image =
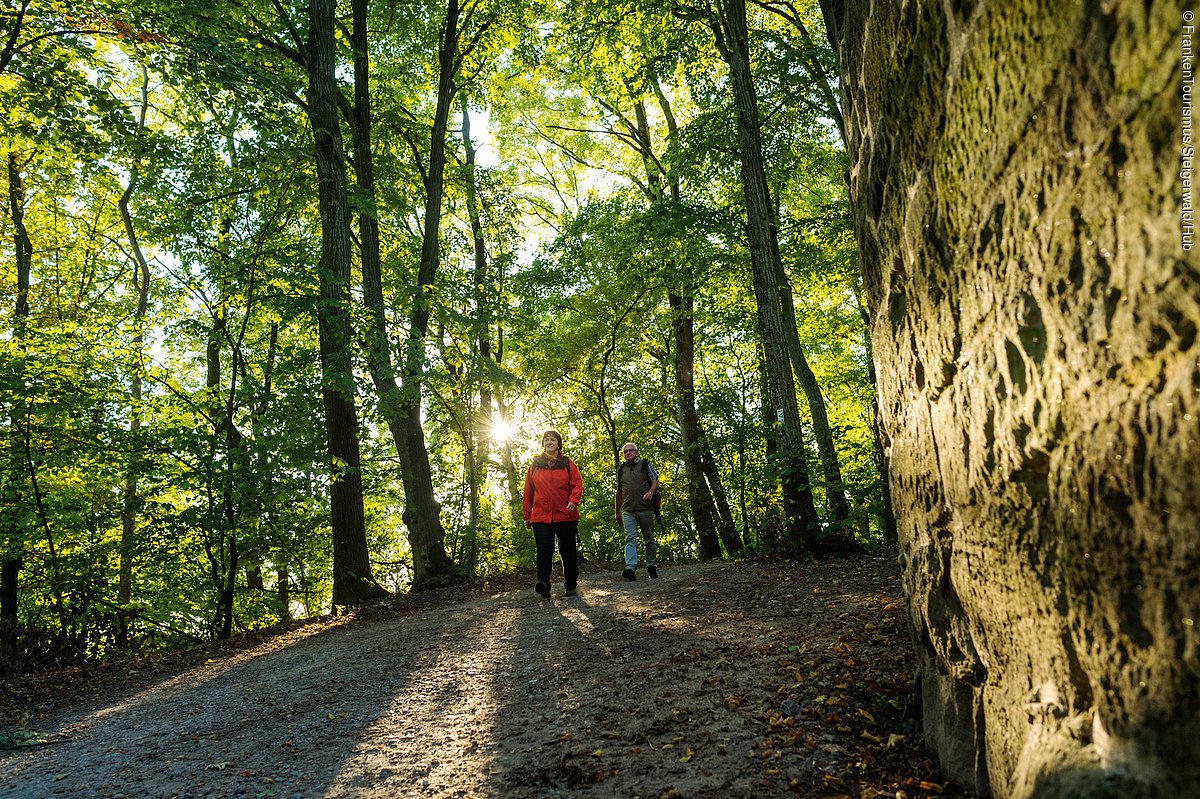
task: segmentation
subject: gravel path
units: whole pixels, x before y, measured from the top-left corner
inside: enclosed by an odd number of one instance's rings
[[[888,650],[899,631],[894,563],[883,562],[852,586],[836,574],[827,586],[800,565],[717,564],[663,568],[661,579],[627,583],[612,573],[585,576],[578,597],[540,600],[529,590],[514,591],[400,618],[285,635],[96,707],[70,709],[40,725],[51,744],[0,752],[0,797],[286,797],[658,797],[824,796],[844,778],[850,746],[866,723],[831,723],[829,693],[848,686],[823,683],[812,657],[845,660],[847,614],[884,622],[867,637]],[[898,712],[892,726],[909,725]]]

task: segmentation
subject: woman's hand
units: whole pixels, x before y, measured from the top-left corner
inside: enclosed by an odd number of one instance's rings
[[[573,511],[577,509],[577,504],[573,502],[568,502],[566,506],[567,509]]]

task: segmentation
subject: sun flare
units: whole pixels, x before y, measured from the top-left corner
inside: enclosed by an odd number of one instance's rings
[[[497,417],[492,424],[492,435],[493,439],[499,442],[505,442],[511,439],[516,431],[515,427],[508,421]]]

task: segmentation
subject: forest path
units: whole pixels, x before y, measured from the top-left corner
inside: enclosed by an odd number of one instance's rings
[[[66,710],[38,725],[51,739],[50,745],[0,752],[0,797],[305,797],[696,797],[964,795],[942,781],[922,751],[911,705],[911,659],[893,550],[850,561],[826,560],[663,567],[661,579],[627,583],[616,573],[584,575],[578,596],[540,600],[529,588],[386,620],[283,636],[93,707]]]

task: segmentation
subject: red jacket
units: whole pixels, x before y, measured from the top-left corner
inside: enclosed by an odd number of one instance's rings
[[[578,521],[580,517],[577,510],[566,508],[569,502],[578,506],[582,497],[582,484],[580,474],[574,462],[566,457],[566,468],[549,468],[539,465],[545,462],[539,456],[529,468],[526,475],[523,498],[523,515],[526,523],[545,522]]]

